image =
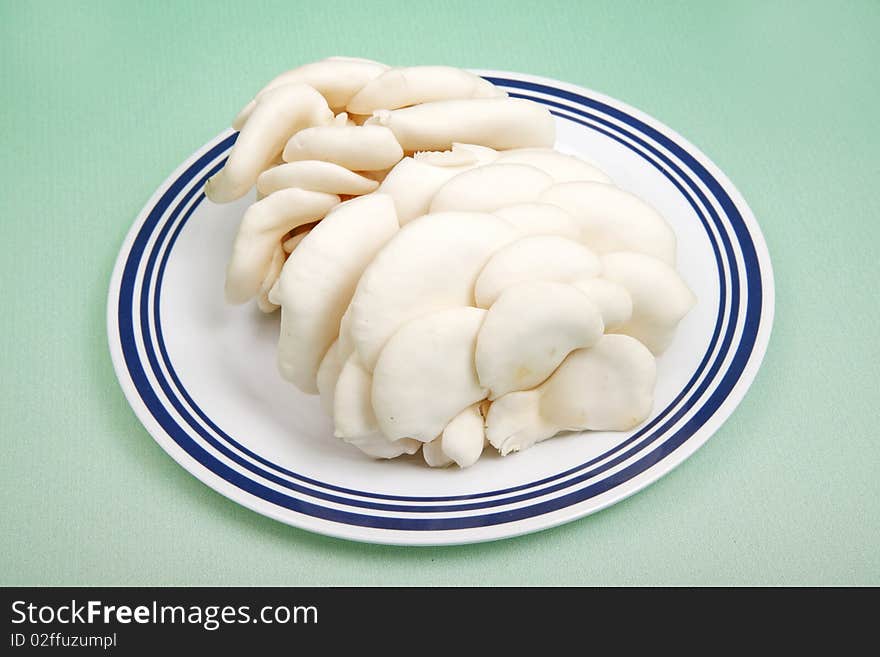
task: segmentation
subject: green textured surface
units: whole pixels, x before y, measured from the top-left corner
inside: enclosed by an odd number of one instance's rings
[[[547,2],[336,3],[0,2],[0,209],[2,318],[0,584],[880,584],[880,442],[878,434],[878,276],[880,145],[879,3]],[[351,54],[398,64],[438,63],[526,72],[581,84],[625,101],[658,118],[696,144],[730,176],[751,205],[769,244],[776,275],[776,322],[768,354],[751,392],[726,425],[686,463],[645,491],[594,516],[542,533],[488,545],[424,549],[371,546],[320,537],[259,516],[209,490],[170,459],[140,426],[116,383],[106,346],[105,298],[110,272],[123,237],[148,196],[177,165],[221,129],[261,83],[288,67],[333,54]]]

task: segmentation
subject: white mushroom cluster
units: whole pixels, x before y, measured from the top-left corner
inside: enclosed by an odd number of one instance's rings
[[[472,466],[489,444],[503,455],[522,450],[565,430],[629,430],[646,419],[652,407],[656,374],[655,357],[664,351],[696,299],[675,269],[676,239],[669,225],[652,206],[619,188],[597,166],[554,149],[554,119],[537,103],[512,98],[472,73],[446,67],[391,68],[364,59],[332,58],[290,71],[270,82],[234,120],[241,132],[226,165],[206,186],[207,197],[219,202],[241,197],[256,184],[258,199],[244,214],[227,272],[226,299],[236,304],[255,298],[264,312],[282,308],[277,360],[282,376],[306,393],[319,393],[323,408],[333,417],[336,436],[378,459],[419,452],[429,466]]]

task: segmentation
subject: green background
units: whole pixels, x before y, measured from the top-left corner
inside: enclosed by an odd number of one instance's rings
[[[205,2],[0,2],[0,211],[2,308],[0,584],[266,584],[880,584],[880,442],[878,434],[878,203],[880,88],[880,3],[556,2]],[[749,202],[766,235],[776,275],[776,322],[766,360],[746,400],[718,433],[686,463],[641,493],[594,516],[552,530],[511,540],[464,547],[419,549],[363,545],[317,536],[259,516],[212,492],[172,461],[140,426],[117,385],[106,347],[105,302],[109,277],[121,240],[150,194],[181,161],[219,132],[257,88],[280,71],[333,54],[363,56],[395,64],[435,63],[510,70],[553,77],[601,91],[646,111],[693,141],[729,175]]]

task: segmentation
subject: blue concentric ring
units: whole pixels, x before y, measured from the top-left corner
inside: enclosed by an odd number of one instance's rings
[[[173,420],[150,387],[137,354],[132,312],[135,277],[147,242],[158,221],[180,192],[208,165],[232,146],[234,135],[222,141],[179,177],[155,206],[133,245],[123,273],[119,302],[119,329],[126,365],[137,390],[148,409],[177,443],[199,462],[235,485],[275,504],[314,516],[355,525],[396,529],[451,529],[489,525],[541,514],[586,499],[615,486],[660,460],[687,439],[703,422],[695,423],[696,418],[711,415],[739,377],[753,345],[760,315],[761,276],[750,235],[738,211],[721,186],[702,166],[670,140],[634,118],[598,101],[550,87],[506,79],[492,79],[496,84],[548,94],[598,110],[648,135],[690,166],[716,198],[730,221],[745,255],[748,302],[744,331],[735,356],[720,386],[711,395],[718,403],[707,404],[684,426],[657,448],[623,470],[586,488],[535,505],[493,514],[455,518],[396,518],[384,516],[369,516],[325,507],[291,497],[249,479],[226,465],[204,450]],[[442,498],[404,498],[350,490],[302,478],[312,484],[343,493],[369,497],[424,502],[472,499],[532,488],[590,467],[588,463],[549,478],[503,491]],[[176,399],[158,367],[156,356],[151,350],[148,301],[145,293],[141,299],[142,332],[149,361],[154,374],[173,405]],[[730,309],[732,313],[725,338],[714,368],[704,381],[703,389],[712,381],[731,344],[738,308],[738,280],[732,280]],[[148,259],[146,271],[152,271],[161,245],[181,209],[201,190],[201,183],[190,190],[165,224]],[[452,511],[482,508],[482,505],[408,506],[360,503],[366,508],[388,511]],[[152,320],[155,324],[161,357],[181,392],[185,392],[172,368],[159,333],[158,300],[162,284],[159,278],[155,286],[157,298],[153,300]],[[495,503],[506,504],[554,492],[596,475],[592,472],[535,493],[501,500]],[[731,279],[738,277],[731,244],[718,217],[714,216],[730,266]],[[176,236],[201,199],[197,198],[172,234],[157,274],[160,278]],[[214,439],[200,430],[201,436],[215,448],[246,467],[251,466]],[[594,115],[558,105],[568,112],[576,112],[616,130],[621,128]],[[354,506],[362,501],[328,495],[328,501]],[[321,499],[323,492],[297,486],[296,491]],[[287,481],[260,471],[259,475],[288,487]],[[641,446],[615,459],[614,465],[645,447]],[[660,156],[666,158],[648,143],[631,134],[630,138],[637,140]],[[713,342],[717,339],[724,302],[723,297],[719,310],[719,322]],[[146,273],[142,291],[150,290],[149,277]],[[714,209],[704,196],[703,201],[713,215]],[[700,215],[699,208],[688,195],[688,201]],[[703,192],[689,181],[697,195]],[[189,404],[196,410],[196,405],[185,395]],[[689,408],[686,404],[679,412],[679,416]],[[684,172],[679,172],[683,179],[688,180]],[[290,476],[301,477],[294,473],[284,472]],[[712,244],[719,259],[718,247]],[[538,98],[538,102],[554,103]],[[724,285],[723,269],[720,276]],[[711,354],[711,347],[704,360]]]

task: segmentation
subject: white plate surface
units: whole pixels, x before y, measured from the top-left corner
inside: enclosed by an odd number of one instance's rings
[[[417,457],[375,462],[335,438],[315,396],[303,395],[279,377],[275,364],[278,315],[265,316],[252,305],[232,308],[223,301],[224,270],[238,223],[252,196],[228,205],[212,205],[202,194],[203,181],[223,164],[237,133],[225,132],[200,149],[161,185],[136,220],[121,249],[111,281],[108,302],[108,336],[118,380],[137,415],[159,444],[185,469],[222,494],[262,514],[311,531],[361,541],[400,544],[453,544],[499,539],[547,528],[587,515],[627,497],[668,472],[703,444],[733,411],[752,382],[765,352],[773,320],[773,280],[768,252],[754,216],[730,181],[701,153],[673,131],[631,107],[586,89],[552,80],[508,72],[477,71],[511,93],[547,104],[557,118],[557,148],[595,161],[621,187],[640,196],[660,210],[674,228],[679,243],[679,270],[700,301],[683,322],[671,347],[658,361],[658,383],[653,414],[640,428],[628,433],[596,432],[560,436],[505,459],[488,451],[472,469],[431,470]]]

